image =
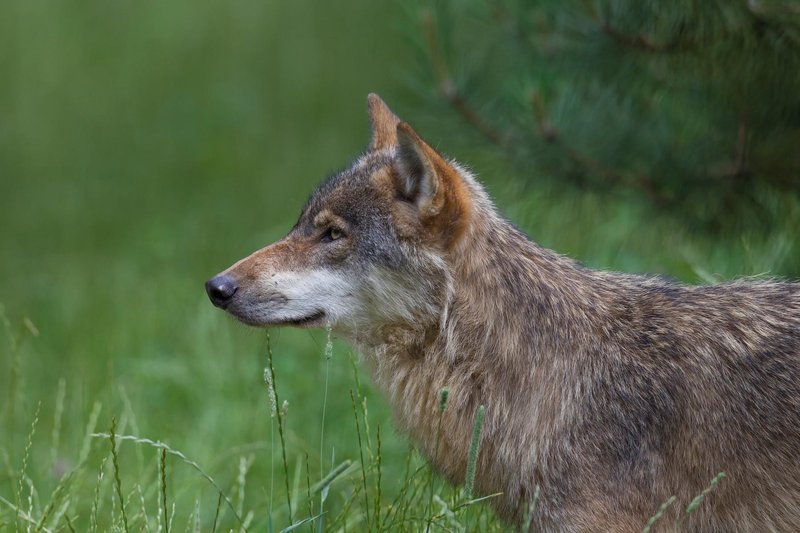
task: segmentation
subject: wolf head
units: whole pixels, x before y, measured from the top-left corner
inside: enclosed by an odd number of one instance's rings
[[[471,179],[422,140],[410,126],[399,119],[377,95],[371,94],[368,99],[372,130],[372,140],[368,150],[347,169],[330,177],[316,189],[304,207],[297,223],[283,239],[244,258],[206,283],[206,290],[213,304],[225,310],[241,321],[254,326],[330,327],[345,334],[354,334],[397,323],[424,323],[439,320],[447,304],[450,277],[445,256],[463,237],[469,225],[471,209]]]

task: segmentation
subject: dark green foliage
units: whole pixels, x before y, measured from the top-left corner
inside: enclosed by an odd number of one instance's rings
[[[763,196],[776,193],[797,197],[800,187],[800,11],[793,0],[734,2],[726,0],[687,0],[666,3],[655,0],[542,1],[500,0],[472,2],[439,2],[420,10],[420,43],[432,73],[427,82],[476,131],[517,162],[522,174],[532,180],[547,176],[582,187],[641,196],[654,205],[676,210],[706,224],[741,208],[763,221],[775,213]]]

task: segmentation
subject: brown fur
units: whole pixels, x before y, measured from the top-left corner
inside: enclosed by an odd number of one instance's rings
[[[689,531],[800,531],[800,284],[746,280],[712,286],[687,286],[652,278],[592,270],[538,246],[496,213],[486,194],[469,174],[431,149],[375,96],[370,97],[374,149],[356,164],[353,176],[365,174],[369,189],[354,188],[350,173],[322,187],[304,211],[310,215],[328,208],[340,217],[350,219],[362,209],[376,209],[373,225],[389,221],[405,266],[412,274],[395,283],[419,293],[401,311],[373,316],[356,328],[335,323],[332,325],[359,347],[377,382],[393,406],[398,423],[436,468],[452,483],[463,483],[475,409],[487,406],[475,487],[482,494],[503,492],[494,500],[498,514],[510,522],[519,522],[538,485],[541,494],[532,517],[533,527],[543,531],[638,531],[672,494],[677,498],[655,530]],[[290,261],[293,268],[341,268],[359,250],[358,224],[352,226],[352,244],[342,243],[337,256],[314,241],[316,228],[302,231],[304,216],[287,239],[242,261],[227,271],[244,287],[242,298],[258,299],[246,284]],[[719,471],[728,475],[690,517],[680,517],[691,499],[702,491]],[[449,388],[450,400],[442,417],[442,437],[437,452],[438,403],[441,388]],[[357,271],[399,273],[401,266]]]
[[[368,96],[368,105],[370,117],[370,122],[373,133],[373,138],[370,146],[371,150],[379,150],[391,147],[397,144],[397,126],[400,122],[399,118],[393,113],[378,95],[373,93]]]

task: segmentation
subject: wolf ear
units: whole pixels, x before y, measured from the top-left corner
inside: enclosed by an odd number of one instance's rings
[[[419,219],[426,228],[427,234],[446,248],[459,240],[470,224],[472,209],[472,196],[459,171],[423,140],[418,135],[407,123],[399,123],[396,128],[397,148],[393,164],[396,191],[401,198],[416,206]]]
[[[399,181],[397,185],[401,196],[417,206],[421,215],[426,216],[434,216],[440,212],[443,206],[444,196],[441,192],[442,171],[447,165],[440,155],[422,140],[414,130],[406,123],[399,123],[396,128],[397,146],[397,156],[395,160],[395,169]]]
[[[368,104],[372,133],[371,150],[378,150],[393,146],[397,143],[397,127],[402,121],[395,115],[381,98],[375,93],[368,94]]]

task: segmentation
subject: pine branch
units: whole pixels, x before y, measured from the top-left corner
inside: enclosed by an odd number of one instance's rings
[[[500,0],[488,0],[477,14],[485,24],[478,29],[465,23],[473,43],[492,44],[492,55],[480,59],[478,66],[502,56],[505,74],[488,68],[479,79],[485,91],[509,91],[517,87],[532,108],[527,135],[516,126],[520,109],[516,98],[501,100],[490,113],[481,109],[482,98],[452,75],[448,44],[433,3],[420,13],[420,40],[425,58],[431,66],[433,90],[441,95],[465,122],[508,155],[528,163],[538,154],[524,145],[549,146],[557,171],[579,186],[632,191],[660,208],[718,211],[760,204],[754,190],[763,184],[772,189],[800,194],[800,158],[793,155],[799,130],[796,115],[798,101],[791,89],[796,85],[797,45],[800,41],[800,10],[789,0],[730,7],[730,20],[719,20],[720,2],[622,12],[626,2],[612,3],[581,0],[571,13],[556,10],[555,4],[522,4]],[[562,101],[570,110],[564,120],[581,115],[582,142],[572,138],[570,126],[554,119],[538,91],[526,93],[524,87],[539,87],[551,92],[565,89],[570,96]],[[614,138],[594,141],[608,134],[600,124],[611,112],[593,114],[592,92],[611,95],[619,117]],[[698,195],[714,193],[714,201],[703,204],[695,200]],[[607,45],[597,49],[598,37]],[[713,38],[719,46],[705,46]],[[455,50],[463,56],[471,50]],[[618,145],[629,138],[630,146]]]
[[[660,204],[664,203],[667,199],[654,180],[648,174],[637,174],[631,177],[627,177],[593,158],[579,151],[565,142],[563,136],[552,125],[548,119],[540,96],[537,91],[532,91],[529,98],[532,107],[538,133],[545,142],[559,147],[569,159],[587,172],[601,177],[613,185],[628,185],[639,189],[648,195],[650,199]]]
[[[598,13],[596,7],[593,3],[583,2],[590,16],[594,21],[600,30],[611,38],[618,44],[622,46],[652,53],[671,53],[682,52],[696,47],[696,41],[690,37],[686,39],[675,38],[675,40],[663,43],[655,41],[652,36],[645,34],[629,34],[622,31],[617,28],[604,16]]]
[[[430,9],[426,9],[421,12],[420,20],[427,47],[427,51],[437,79],[437,88],[442,95],[461,116],[479,132],[492,142],[502,146],[506,145],[508,141],[507,136],[495,129],[478,114],[458,92],[446,62],[440,52],[438,34],[434,18]]]
[[[695,43],[693,39],[685,40],[676,39],[672,41],[660,43],[656,41],[650,36],[646,34],[627,34],[617,29],[606,20],[597,20],[598,27],[618,44],[627,47],[653,53],[674,53],[686,51],[694,47]]]

